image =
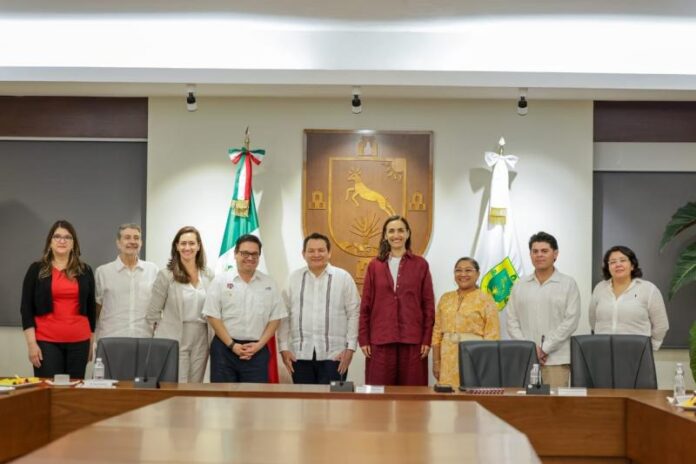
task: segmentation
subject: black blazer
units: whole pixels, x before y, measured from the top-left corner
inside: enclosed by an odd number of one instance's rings
[[[22,325],[24,330],[35,327],[34,317],[44,315],[53,311],[52,290],[51,292],[52,279],[51,275],[45,278],[38,278],[42,262],[34,262],[30,266],[25,276],[22,290],[21,307]],[[79,288],[79,313],[87,317],[90,325],[91,331],[94,332],[96,320],[95,281],[92,269],[86,265],[83,273],[77,276],[77,280]]]

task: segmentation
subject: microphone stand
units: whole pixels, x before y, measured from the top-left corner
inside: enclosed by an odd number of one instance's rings
[[[351,381],[346,381],[347,371],[340,375],[340,379],[337,381],[330,381],[330,392],[354,392],[355,390],[354,383]]]
[[[151,389],[155,389],[159,388],[158,376],[150,378],[148,375],[150,364],[150,357],[152,345],[152,341],[154,337],[157,324],[155,323],[152,336],[148,340],[147,344],[148,346],[146,354],[144,366],[145,370],[143,377],[135,377],[134,382],[134,387],[137,388]],[[137,362],[137,356],[136,358],[136,364]]]

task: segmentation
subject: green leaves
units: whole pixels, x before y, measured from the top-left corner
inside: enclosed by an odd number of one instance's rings
[[[696,224],[696,202],[689,202],[678,210],[673,216],[664,231],[660,246],[660,251],[677,235],[684,230],[693,225]]]
[[[679,257],[675,268],[670,287],[669,300],[683,286],[691,282],[696,281],[696,241],[683,250]]]
[[[678,259],[670,287],[669,300],[682,287],[688,283],[696,281],[696,242],[693,242],[682,251]],[[686,229],[696,224],[696,202],[689,202],[678,210],[674,215],[665,229],[660,246],[660,250],[677,235]],[[692,375],[696,381],[696,322],[694,322],[691,327],[689,334],[689,342],[690,364]]]
[[[670,286],[669,299],[671,300],[674,294],[682,287],[687,284],[696,280],[696,241],[681,252],[676,265]],[[676,236],[683,231],[696,224],[696,202],[689,202],[678,210],[672,217],[664,231],[660,246],[660,252]]]

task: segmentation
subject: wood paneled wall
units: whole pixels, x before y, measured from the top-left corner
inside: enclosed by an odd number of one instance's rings
[[[76,97],[24,97],[0,96],[0,136],[5,137],[95,138],[105,138],[146,139],[148,132],[148,98]]]

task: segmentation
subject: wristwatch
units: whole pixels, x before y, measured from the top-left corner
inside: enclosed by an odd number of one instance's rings
[[[234,345],[238,343],[233,339],[232,340],[227,346],[231,351],[233,351]]]

